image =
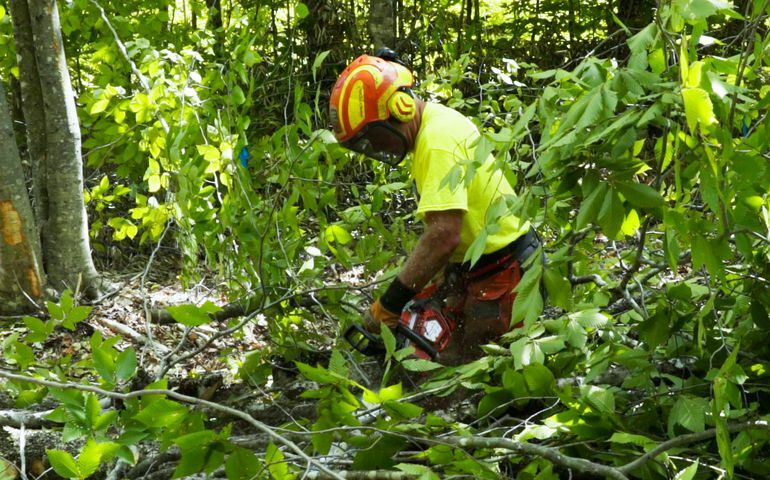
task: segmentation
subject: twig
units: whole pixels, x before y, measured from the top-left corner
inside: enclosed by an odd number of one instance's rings
[[[713,428],[702,432],[682,435],[662,443],[637,459],[616,469],[624,473],[629,473],[637,469],[650,460],[667,451],[680,446],[699,442],[713,438],[717,435],[717,429]],[[727,430],[731,433],[735,433],[747,430],[757,429],[770,430],[770,423],[763,420],[759,420],[736,424],[731,424],[727,426]]]
[[[242,419],[260,431],[267,434],[273,440],[286,446],[306,462],[312,465],[333,478],[343,480],[338,472],[333,472],[308,455],[294,442],[283,436],[278,434],[268,426],[244,412],[209,401],[181,394],[174,391],[162,389],[151,389],[120,393],[89,385],[77,384],[69,382],[65,383],[37,378],[8,372],[0,371],[0,377],[59,389],[72,389],[92,393],[103,396],[124,401],[134,398],[150,395],[165,395],[179,401],[220,411],[234,417]]]
[[[570,282],[573,286],[576,285],[589,283],[593,283],[600,287],[606,287],[607,283],[597,274],[588,274],[590,275],[578,276],[580,277],[570,276],[569,279]]]
[[[19,431],[19,440],[20,462],[20,474],[21,478],[25,480],[27,479],[26,470],[26,431],[25,424],[21,423]]]

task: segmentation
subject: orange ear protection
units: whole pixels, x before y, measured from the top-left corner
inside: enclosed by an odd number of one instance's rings
[[[416,113],[416,104],[410,89],[406,88],[402,88],[395,92],[393,94],[388,101],[388,109],[393,117],[400,122],[404,123],[413,119]]]

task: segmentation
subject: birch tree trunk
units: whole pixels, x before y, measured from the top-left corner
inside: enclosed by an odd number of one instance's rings
[[[90,289],[90,295],[98,295],[99,278],[92,260],[83,193],[83,171],[80,130],[72,87],[63,47],[56,0],[9,0],[19,62],[23,107],[33,172],[33,195],[43,254],[43,265],[50,286],[59,291],[63,289]]]
[[[0,301],[0,314],[15,314],[33,310],[41,295],[43,282],[39,259],[39,241],[36,232],[32,210],[29,200],[13,127],[4,89],[0,82],[0,171],[5,172],[0,177]]]
[[[46,145],[45,116],[42,97],[42,93],[34,47],[34,38],[28,5],[26,0],[10,0],[9,4],[13,26],[19,72],[22,113],[25,120],[29,158],[32,168],[32,196],[35,200],[34,205],[36,224],[39,232],[44,225],[48,216],[47,208],[48,204],[46,182],[45,161]],[[38,251],[38,258],[42,254]]]

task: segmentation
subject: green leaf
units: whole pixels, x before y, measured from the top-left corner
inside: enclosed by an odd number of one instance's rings
[[[44,322],[36,317],[27,317],[22,318],[25,324],[32,332],[25,337],[25,341],[34,343],[43,341],[47,339],[53,331],[55,322],[51,321]]]
[[[74,306],[74,300],[71,290],[67,289],[62,292],[59,302],[62,310],[65,314],[71,311]]]
[[[675,475],[674,480],[693,480],[697,472],[699,464],[699,460],[697,458],[694,463],[693,463],[688,467],[682,470]]]
[[[701,127],[701,131],[714,124],[718,123],[714,111],[713,105],[707,92],[700,88],[682,88],[682,95],[684,102],[685,113],[687,122],[690,132],[695,133],[697,125]]]
[[[77,324],[85,320],[88,316],[92,310],[92,307],[86,306],[79,306],[72,309],[67,313],[62,321],[62,326],[70,330],[74,330]]]
[[[488,234],[486,229],[481,231],[474,241],[469,247],[466,252],[464,256],[463,262],[471,265],[475,265],[475,264],[483,254],[486,247],[487,239]]]
[[[196,146],[198,153],[203,156],[204,159],[210,162],[215,162],[219,160],[221,156],[221,153],[218,148],[212,145],[206,144]]]
[[[298,2],[295,8],[295,13],[298,18],[302,19],[308,16],[309,15],[309,11],[308,6],[301,2]]]
[[[613,443],[624,444],[631,444],[640,446],[644,448],[656,445],[657,443],[656,441],[641,435],[628,433],[624,432],[616,432],[610,437],[609,441]]]
[[[545,356],[539,346],[530,339],[525,337],[518,340],[511,344],[510,348],[516,369],[521,369],[528,365],[539,363],[543,363],[545,360]]]
[[[383,407],[390,415],[399,417],[406,420],[415,418],[422,414],[423,408],[417,405],[411,403],[400,401],[389,401],[391,400],[383,402]]]
[[[605,415],[610,415],[615,413],[615,400],[612,392],[604,388],[591,385],[585,385],[581,387],[581,393],[587,403],[599,413]]]
[[[315,59],[313,63],[312,68],[313,82],[317,81],[316,76],[318,70],[322,64],[324,60],[329,54],[331,50],[327,50],[318,54]]]
[[[174,320],[184,325],[193,327],[205,324],[210,322],[213,320],[204,309],[191,304],[185,304],[181,305],[167,307],[166,309]]]
[[[77,467],[83,479],[90,476],[97,471],[102,462],[107,461],[115,455],[120,447],[119,444],[111,442],[97,443],[92,437],[86,443],[79,455],[77,461]]]
[[[693,432],[701,432],[705,430],[705,415],[709,405],[708,399],[686,395],[681,395],[678,399],[669,413],[668,426],[668,433],[671,439],[675,437],[674,426],[678,424]]]
[[[109,105],[110,99],[107,97],[102,97],[92,104],[89,110],[89,114],[94,115],[103,112]]]
[[[111,384],[115,383],[115,358],[113,357],[114,351],[111,347],[106,348],[98,348],[93,350],[92,353],[94,369],[99,373],[103,380]]]
[[[541,364],[542,363],[533,364],[524,366],[522,372],[526,386],[532,396],[544,396],[552,394],[553,390],[556,385],[555,377],[549,368]]]
[[[289,475],[289,470],[284,455],[274,443],[270,443],[267,448],[265,455],[265,461],[268,467],[268,470],[274,479],[281,480],[287,479]]]
[[[46,302],[48,312],[53,320],[60,320],[64,318],[64,312],[62,308],[57,304],[50,301]]]
[[[522,321],[526,323],[532,322],[538,318],[543,308],[543,300],[540,291],[540,284],[543,271],[539,251],[532,255],[536,257],[534,263],[525,272],[516,288],[517,294],[512,307],[512,324],[514,325]]]
[[[619,196],[615,190],[608,189],[598,216],[598,221],[606,236],[611,239],[617,239],[618,234],[625,218],[625,210]]]
[[[644,208],[653,208],[662,207],[665,203],[663,198],[658,192],[648,185],[631,181],[623,181],[615,183],[615,187],[621,192],[628,202],[636,206]]]
[[[136,354],[133,348],[128,348],[119,354],[116,360],[115,376],[120,380],[129,380],[134,374],[137,367],[137,361]]]
[[[187,416],[188,410],[182,405],[173,401],[162,398],[158,398],[147,405],[137,414],[133,418],[147,426],[153,428],[163,428],[178,424]]]
[[[380,334],[386,349],[386,360],[391,358],[395,352],[396,348],[396,339],[392,331],[388,328],[382,328]]]
[[[74,459],[68,452],[61,450],[46,450],[46,452],[52,467],[57,474],[64,478],[81,478],[82,476]]]
[[[557,306],[568,311],[572,306],[572,285],[559,271],[553,268],[545,268],[543,279],[548,293],[548,300]]]
[[[236,449],[229,455],[225,464],[225,470],[228,480],[249,480],[256,478],[262,467],[261,463],[254,453],[244,448],[236,447]]]
[[[340,378],[335,376],[322,367],[313,367],[298,361],[295,364],[302,375],[309,380],[317,382],[322,385],[327,384],[339,384]]]
[[[608,187],[606,183],[601,182],[584,200],[581,204],[576,220],[576,229],[580,230],[591,222],[595,221],[598,212],[601,205],[605,198]]]
[[[414,372],[426,372],[438,369],[443,367],[441,364],[427,360],[421,359],[409,359],[401,361],[401,364],[406,370]]]
[[[236,85],[232,89],[230,93],[230,98],[233,102],[233,103],[237,105],[241,105],[245,103],[246,99],[244,92],[240,86]]]
[[[607,325],[609,319],[597,308],[593,308],[569,314],[570,318],[578,322],[583,328],[589,329],[596,329]]]
[[[251,67],[257,63],[262,63],[263,59],[258,53],[249,49],[244,52],[243,58],[243,62],[247,67]]]
[[[329,225],[326,229],[324,234],[325,238],[328,243],[337,243],[341,245],[346,245],[352,241],[352,237],[346,229],[339,225]]]
[[[396,465],[395,464],[395,468],[405,473],[416,476],[420,480],[438,480],[441,478],[436,474],[428,467],[423,465],[401,463]]]

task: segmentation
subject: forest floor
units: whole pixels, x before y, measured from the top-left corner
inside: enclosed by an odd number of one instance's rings
[[[249,353],[269,348],[271,340],[267,320],[259,315],[231,335],[218,335],[233,324],[234,320],[216,321],[190,329],[177,322],[156,322],[152,314],[172,305],[189,304],[199,305],[208,301],[221,306],[227,303],[225,296],[204,281],[190,287],[183,286],[169,265],[161,265],[152,272],[137,270],[112,279],[117,289],[94,304],[90,315],[73,330],[57,328],[46,341],[32,344],[35,359],[67,370],[69,376],[77,378],[80,371],[87,384],[100,384],[91,365],[91,338],[97,332],[104,339],[117,336],[116,350],[135,349],[138,366],[136,376],[121,389],[140,390],[162,376],[168,379],[168,388],[182,394],[237,409],[272,427],[290,424],[301,425],[315,417],[315,402],[301,397],[302,393],[317,386],[300,378],[293,363],[281,358],[271,358],[271,373],[265,382],[253,383],[239,378],[239,367]],[[2,473],[4,460],[19,471],[26,471],[30,478],[56,478],[48,464],[45,451],[52,448],[69,450],[75,455],[83,441],[61,443],[58,425],[43,418],[56,406],[48,401],[30,405],[20,405],[9,396],[0,396],[0,479],[6,480]],[[142,454],[157,464],[144,462],[120,472],[120,478],[170,478],[165,464],[173,463],[180,457],[156,451],[152,447]],[[246,444],[265,441],[254,437],[249,426],[209,411],[213,422],[221,427],[232,422],[234,435]],[[21,317],[6,322],[7,327],[0,330],[0,344],[5,345],[8,339],[22,338],[29,333]],[[357,370],[365,375],[382,373],[375,361],[368,361]],[[309,364],[326,361],[322,354],[319,358],[302,358]],[[379,379],[370,376],[368,382],[378,383]],[[101,477],[110,478],[109,472],[102,472]]]

